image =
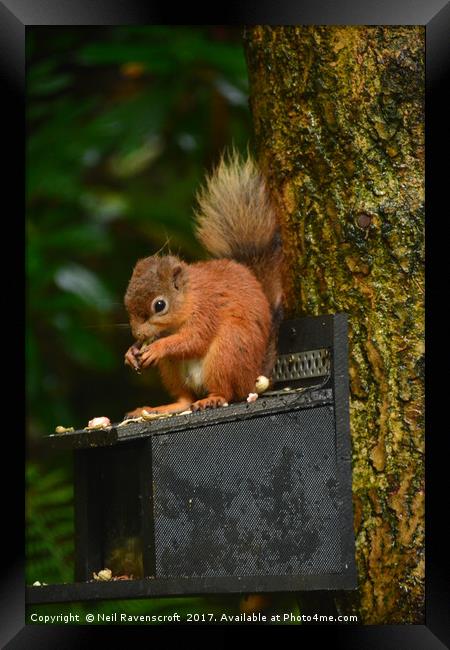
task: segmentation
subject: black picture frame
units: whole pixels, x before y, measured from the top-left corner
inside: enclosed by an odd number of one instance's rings
[[[176,9],[176,24],[262,24],[409,24],[426,26],[426,147],[427,219],[430,224],[432,214],[437,217],[438,193],[443,187],[444,174],[448,175],[444,134],[449,119],[444,114],[447,105],[444,100],[444,78],[450,63],[449,45],[450,5],[444,0],[421,2],[406,0],[380,0],[376,3],[357,0],[333,3],[323,0],[298,3],[292,0],[273,3],[232,4],[222,14],[219,7],[213,12],[199,4],[200,11],[190,4]],[[32,25],[168,24],[174,13],[172,6],[114,0],[107,2],[59,0],[4,0],[0,6],[0,63],[3,83],[2,104],[6,110],[5,129],[8,160],[4,200],[12,204],[4,209],[5,218],[16,224],[18,254],[9,262],[4,274],[10,294],[5,296],[9,314],[24,314],[17,286],[23,275],[22,251],[24,241],[20,218],[24,204],[24,134],[25,30]],[[444,529],[447,517],[441,495],[446,494],[445,470],[439,468],[446,431],[437,426],[431,436],[440,404],[445,404],[445,381],[438,387],[433,381],[433,389],[427,396],[427,489],[426,624],[411,626],[332,626],[333,647],[396,649],[442,648],[450,641],[448,607],[450,601],[449,586],[445,578],[448,573],[448,544]],[[18,416],[15,410],[5,434],[12,439],[4,445],[5,464],[12,469],[12,476],[8,477],[3,501],[8,534],[4,536],[7,565],[2,574],[0,643],[9,648],[68,648],[85,642],[92,628],[24,626],[24,582],[23,475],[24,443],[23,428],[17,426]],[[21,370],[16,355],[21,346],[5,342],[4,368]],[[6,413],[10,413],[12,397],[23,394],[20,373],[10,373],[18,379],[9,382]],[[427,264],[427,288],[432,274],[437,274],[435,261]],[[316,643],[322,641],[323,628],[316,627],[311,636]],[[10,249],[10,223],[3,228],[4,241]],[[439,341],[439,322],[433,321],[433,340]],[[429,233],[427,251],[439,235]],[[430,321],[430,294],[427,298],[427,332]],[[427,364],[427,378],[431,373]]]

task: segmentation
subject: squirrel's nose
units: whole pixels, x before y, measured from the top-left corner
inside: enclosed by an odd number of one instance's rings
[[[154,337],[153,332],[148,327],[142,326],[136,326],[132,328],[132,333],[135,340],[142,343],[147,340]]]
[[[144,331],[143,333],[143,328],[138,326],[131,327],[133,336],[137,341],[143,341],[145,338]]]

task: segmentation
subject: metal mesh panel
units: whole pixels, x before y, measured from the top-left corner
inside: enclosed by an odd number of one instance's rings
[[[272,375],[273,382],[303,379],[308,378],[324,376],[330,373],[330,354],[328,349],[323,348],[315,350],[279,355],[276,360],[275,366]]]
[[[170,435],[155,436],[153,440],[153,470],[156,564],[156,576],[201,576],[290,575],[340,572],[342,568],[337,495],[334,413],[330,405],[241,421],[231,422]]]

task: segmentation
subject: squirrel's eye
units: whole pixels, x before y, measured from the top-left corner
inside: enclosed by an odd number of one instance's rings
[[[162,311],[166,308],[166,303],[164,300],[160,299],[159,299],[155,301],[153,305],[153,309],[155,313],[158,313]]]

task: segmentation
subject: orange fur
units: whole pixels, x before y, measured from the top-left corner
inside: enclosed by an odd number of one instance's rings
[[[220,258],[231,258],[249,267],[260,282],[272,308],[276,309],[281,305],[283,293],[281,271],[282,255],[278,219],[265,179],[250,156],[243,160],[236,150],[231,150],[228,155],[223,155],[216,168],[206,179],[205,185],[197,194],[198,208],[195,215],[197,236],[206,249],[214,256]]]
[[[225,402],[244,399],[254,388],[256,377],[261,374],[271,327],[271,314],[268,301],[259,283],[249,269],[231,260],[216,260],[184,266],[183,297],[178,296],[179,289],[168,289],[164,283],[152,289],[151,295],[166,295],[170,305],[177,299],[177,312],[170,318],[160,318],[171,333],[156,340],[141,353],[140,359],[143,366],[158,364],[163,382],[171,394],[177,398],[184,396],[193,400],[212,394],[222,397]],[[185,362],[196,358],[202,361],[204,391],[186,386],[182,370]],[[132,310],[134,303],[130,289],[127,302],[134,335],[142,340],[153,335],[163,325],[145,321],[137,322]]]
[[[158,365],[164,385],[178,401],[163,407],[142,407],[132,412],[135,416],[143,408],[164,412],[180,410],[180,405],[192,404],[193,410],[219,406],[225,402],[242,400],[254,389],[257,375],[264,374],[270,377],[276,353],[276,332],[281,310],[281,248],[275,216],[263,179],[250,159],[243,163],[235,153],[227,164],[223,159],[217,170],[207,181],[207,187],[199,198],[202,215],[197,215],[199,237],[210,252],[227,258],[187,265],[173,255],[147,257],[136,264],[125,296],[132,332],[137,341],[126,353],[126,363],[136,368]],[[167,308],[161,313],[155,313],[151,306],[162,298]],[[141,349],[141,344],[148,340],[153,341]]]

